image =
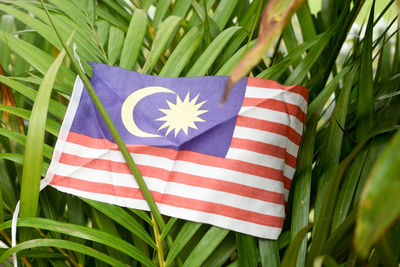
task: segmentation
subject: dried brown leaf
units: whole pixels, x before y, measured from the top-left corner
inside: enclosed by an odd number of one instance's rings
[[[264,11],[259,30],[258,39],[256,46],[242,59],[232,72],[230,78],[228,79],[221,103],[225,103],[228,96],[235,83],[248,74],[254,66],[258,64],[265,54],[269,47],[271,47],[281,34],[286,25],[288,24],[292,16],[305,2],[305,0],[271,0],[266,7]]]

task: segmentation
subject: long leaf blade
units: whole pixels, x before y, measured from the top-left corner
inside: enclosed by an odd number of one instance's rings
[[[359,215],[357,219],[357,223],[355,241],[355,245],[358,252],[365,258],[369,250],[374,243],[378,240],[400,215],[400,203],[399,199],[400,189],[400,181],[397,176],[400,172],[400,133],[399,129],[393,138],[390,144],[384,151],[382,155],[374,167],[362,194],[360,202]]]
[[[39,194],[39,187],[41,176],[43,157],[43,151],[45,127],[49,101],[53,86],[59,67],[60,67],[65,55],[65,50],[62,50],[45,75],[40,87],[33,107],[29,125],[26,144],[24,161],[21,185],[21,206],[20,217],[29,217],[36,216]],[[72,34],[69,40],[69,42],[72,38]]]

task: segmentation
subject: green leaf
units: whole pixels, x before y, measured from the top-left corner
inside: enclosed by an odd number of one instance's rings
[[[157,4],[157,6],[153,21],[153,26],[156,28],[159,24],[159,23],[165,19],[165,16],[170,5],[172,0],[162,0],[164,1],[159,1]]]
[[[171,15],[181,17],[185,17],[185,16],[190,8],[194,0],[176,0]]]
[[[287,79],[286,78],[285,84],[290,85],[297,84],[301,84],[314,64],[320,57],[321,54],[329,43],[330,38],[326,37],[331,36],[332,32],[330,32],[325,36],[326,38],[321,38],[321,39],[317,44],[312,47],[307,55],[294,70]]]
[[[334,91],[336,87],[342,78],[350,71],[352,66],[348,65],[341,70],[328,84],[308,106],[307,110],[307,114],[310,114],[322,109],[325,103],[327,102]]]
[[[69,100],[73,89],[70,84],[61,83],[56,81],[55,81],[53,89],[57,91],[63,95],[63,96]],[[16,81],[20,81],[33,84],[36,85],[40,85],[42,78],[40,77],[35,76],[25,77],[18,77],[15,76],[11,77],[7,77]],[[65,106],[63,110],[64,110],[63,114],[64,114],[66,110]],[[52,105],[50,102],[50,106]]]
[[[267,79],[278,80],[282,75],[291,65],[295,66],[299,65],[297,63],[302,60],[302,54],[312,48],[317,44],[327,42],[331,38],[332,34],[331,32],[326,32],[316,36],[313,40],[302,43],[293,48],[284,59],[268,68],[256,76],[258,77]]]
[[[25,217],[36,216],[39,194],[39,187],[41,175],[43,158],[44,137],[46,120],[50,96],[51,94],[53,85],[59,68],[65,56],[65,50],[62,50],[45,75],[41,84],[34,103],[28,129],[26,145],[21,185],[21,204],[20,217]],[[72,39],[72,34],[71,36],[68,42]]]
[[[238,50],[243,44],[245,39],[250,37],[249,36],[247,31],[243,28],[235,34],[231,39],[229,43],[225,48],[223,53],[217,58],[215,65],[215,69],[217,70],[221,68],[226,62],[230,60],[235,53],[239,51]],[[252,42],[247,42],[245,46],[245,50],[243,51],[247,51],[246,49],[250,49],[252,48],[250,46]],[[256,40],[253,40],[253,44],[254,42]],[[242,56],[244,55],[243,53]]]
[[[146,211],[135,209],[130,208],[129,210],[140,218],[145,222],[151,226],[152,224],[153,226],[153,223],[150,217]]]
[[[204,236],[197,244],[186,259],[183,266],[188,266],[192,267],[199,266],[206,260],[222,241],[226,237],[230,230],[220,228],[218,227],[212,226]]]
[[[342,146],[343,130],[345,127],[348,103],[350,94],[356,74],[356,69],[352,69],[346,77],[343,87],[335,104],[335,107],[331,117],[329,126],[322,145],[318,164],[315,168],[315,172],[318,178],[318,185],[315,209],[315,217],[317,221],[319,218],[319,214],[322,203],[322,199],[324,198],[332,171],[338,167]]]
[[[12,131],[1,128],[0,129],[0,135],[6,136],[7,137],[21,144],[25,145],[26,143],[26,136]],[[53,148],[50,146],[46,144],[45,144],[43,148],[43,156],[49,159],[51,159],[53,151]]]
[[[342,243],[345,237],[349,232],[353,235],[356,215],[356,211],[354,208],[347,216],[342,223],[335,228],[335,229],[330,236],[325,245],[322,252],[324,254],[330,254],[334,251],[335,247]]]
[[[374,12],[375,0],[371,8],[371,9],[363,43],[359,76],[358,98],[357,107],[357,141],[361,141],[369,132],[373,128],[374,122],[374,115],[375,113],[374,108],[373,85],[372,46],[372,39],[374,19]]]
[[[120,235],[115,224],[113,220],[99,212],[95,209],[94,208],[92,209],[93,221],[97,228],[103,232],[109,233],[112,236],[120,238]],[[130,261],[128,257],[119,251],[111,247],[106,247],[107,253],[111,256],[115,258],[119,259],[124,262],[127,263]]]
[[[76,43],[78,53],[82,59],[85,59],[82,63],[85,70],[90,73],[91,69],[89,65],[85,62],[88,60],[97,62],[102,61],[106,61],[105,57],[94,41],[95,38],[92,36],[92,32],[90,30],[80,27],[72,20],[66,16],[58,13],[57,12],[53,19],[62,36],[66,39],[69,37],[72,32],[76,30],[75,38],[73,42]],[[21,7],[32,13],[37,17],[49,25],[51,24],[46,14],[42,8],[35,7],[32,2],[26,2],[14,1],[14,5]],[[46,33],[44,33],[43,38],[47,39]],[[29,23],[27,26],[29,27]]]
[[[281,263],[281,266],[290,267],[296,267],[298,254],[301,245],[304,238],[313,226],[313,224],[309,224],[299,231],[296,236],[293,240],[290,245],[287,249],[284,255],[283,259]]]
[[[285,27],[290,21],[292,16],[300,6],[304,4],[305,0],[271,0],[268,4],[264,11],[260,25],[258,40],[256,45],[240,62],[233,71],[227,83],[222,102],[225,102],[234,84],[249,73],[253,67],[257,65],[265,55],[267,51],[279,37]]]
[[[255,267],[259,264],[257,262],[256,247],[256,241],[255,237],[252,236],[239,233],[236,233],[236,241],[238,257],[238,261],[240,266],[244,266]]]
[[[114,26],[111,26],[110,31],[108,43],[108,57],[111,65],[113,65],[119,60],[121,53],[124,40],[124,32],[118,28]]]
[[[113,266],[129,266],[124,264],[118,260],[98,251],[86,246],[80,244],[75,242],[57,239],[34,239],[16,245],[15,247],[9,249],[3,253],[0,257],[0,262],[3,262],[6,258],[10,257],[13,253],[17,253],[20,251],[31,248],[48,247],[56,247],[70,250],[74,251],[96,258]]]
[[[278,246],[279,250],[284,248],[288,246],[290,241],[290,231],[283,231],[285,232],[281,232],[280,236],[278,238],[277,243],[278,241]]]
[[[251,49],[252,48],[256,45],[256,40],[252,40],[247,48],[247,45],[246,45],[240,48],[234,55],[230,57],[218,71],[216,74],[216,76],[225,75],[230,75],[233,70],[235,65],[240,61],[243,56],[245,51],[249,48]]]
[[[185,66],[190,62],[191,57],[198,47],[201,42],[203,35],[201,31],[200,31],[198,27],[195,27],[189,31],[182,39],[169,58],[160,72],[159,76],[170,77],[178,77],[182,71]]]
[[[33,101],[36,99],[37,95],[37,91],[34,90],[28,87],[23,84],[16,81],[8,77],[7,77],[0,75],[0,82],[1,82],[7,85],[21,94],[27,98]],[[67,109],[65,106],[58,102],[52,99],[49,100],[49,104],[48,111],[52,113],[59,118],[63,119]]]
[[[357,186],[357,187],[354,198],[358,201],[363,190],[367,179],[369,174],[370,173],[373,166],[379,157],[380,157],[383,150],[389,143],[391,136],[389,135],[379,135],[381,136],[377,136],[373,139],[369,148],[367,156],[364,162],[362,167],[363,167],[359,176],[359,180]]]
[[[11,34],[0,30],[0,41],[8,43],[10,49],[22,57],[41,73],[45,74],[50,67],[54,59],[49,55],[45,52],[29,43],[15,37]],[[72,71],[68,69],[64,66],[61,66],[59,76],[57,77],[59,80],[72,85],[75,78],[75,76]]]
[[[259,21],[256,21],[257,17],[257,13],[261,12],[265,7],[267,3],[267,1],[259,0],[255,0],[248,4],[249,5],[244,5],[244,9],[242,12],[241,16],[238,16],[239,25],[243,27],[249,32],[251,32],[253,26],[256,25],[259,27]]]
[[[152,46],[151,50],[143,67],[142,70],[143,73],[151,73],[154,67],[162,53],[165,50],[169,40],[174,36],[179,27],[179,24],[182,19],[179,17],[174,16],[170,16],[162,22],[159,26],[157,30],[155,39]]]
[[[400,189],[400,181],[397,176],[400,172],[400,131],[398,130],[388,146],[385,149],[375,165],[370,175],[366,184],[360,200],[359,213],[357,220],[355,240],[355,246],[357,250],[363,257],[367,256],[370,249],[383,235],[388,229],[397,219],[400,215],[400,203],[399,199]]]
[[[100,19],[96,21],[97,33],[100,44],[104,47],[108,39],[109,34],[110,30],[110,23],[104,20]]]
[[[382,131],[379,129],[371,133],[348,154],[345,159],[341,161],[338,167],[332,174],[329,180],[329,184],[321,206],[321,210],[319,218],[314,230],[312,242],[309,254],[307,260],[306,265],[311,265],[311,264],[317,256],[319,256],[329,235],[331,226],[331,222],[335,207],[340,183],[341,183],[343,175],[346,170],[355,157],[369,140],[371,138]]]
[[[112,219],[130,231],[135,235],[139,237],[149,245],[154,248],[156,248],[155,242],[145,230],[142,225],[141,225],[127,212],[123,209],[121,207],[104,203],[99,202],[92,200],[82,198],[82,200]]]
[[[104,5],[97,5],[96,8],[97,15],[101,18],[113,25],[119,28],[125,32],[127,32],[128,28],[128,26],[126,22],[122,20],[119,20],[118,17],[113,16]]]
[[[261,258],[261,263],[262,267],[279,267],[280,265],[280,260],[278,242],[277,240],[272,240],[258,238],[259,249]]]
[[[6,208],[10,210],[14,208],[17,203],[17,197],[14,179],[8,172],[6,163],[3,159],[0,162],[0,174],[2,178],[0,181],[2,202],[3,206],[1,208],[3,211],[3,217]],[[5,154],[10,154],[8,153],[2,153]],[[9,153],[12,154],[14,153]],[[3,219],[4,221],[4,216]]]
[[[178,219],[173,217],[171,217],[168,222],[166,226],[162,232],[161,235],[161,240],[165,239],[165,238],[168,234],[169,232],[175,224],[176,223]]]
[[[323,267],[321,266],[330,267],[339,267],[339,266],[336,262],[331,256],[327,255],[323,255],[318,257],[317,257],[314,262],[313,266],[316,267]]]
[[[75,4],[70,1],[56,0],[50,0],[48,1],[52,3],[56,6],[73,21],[80,26],[80,28],[85,30],[86,32],[91,33],[91,31],[89,27],[87,19],[84,15],[84,13],[80,10],[78,8]],[[61,44],[58,40],[56,36],[57,35],[54,35],[60,45],[60,50],[61,48]]]
[[[111,234],[95,229],[84,226],[67,223],[41,218],[20,218],[18,221],[18,227],[34,227],[76,237],[91,241],[98,242],[105,245],[118,250],[134,258],[142,263],[147,266],[154,266],[154,264],[140,251],[135,247],[129,243]],[[11,227],[11,220],[0,225],[0,229],[6,229]]]
[[[147,27],[147,16],[142,10],[136,9],[132,17],[124,43],[123,47],[119,66],[129,70],[133,70],[136,63],[137,58],[140,52],[143,45],[143,42]]]
[[[5,72],[8,73],[8,69],[10,62],[11,57],[10,52],[10,48],[9,48],[7,43],[1,43],[0,41],[0,64]],[[14,17],[10,15],[2,15],[0,18],[0,29],[3,31],[8,32],[12,32],[13,27]],[[1,11],[1,7],[4,5],[0,5],[0,9]]]
[[[229,19],[232,15],[238,2],[238,0],[222,0],[218,5],[217,9],[216,9],[212,18],[218,26],[221,31],[223,30]]]
[[[130,15],[125,8],[120,5],[115,3],[115,1],[109,0],[102,0],[103,3],[109,7],[109,13],[117,17],[119,16],[121,19],[119,20],[128,21],[130,20]],[[117,2],[122,3],[124,3],[124,1],[118,0],[117,1]]]
[[[111,134],[118,146],[128,166],[141,190],[146,201],[150,209],[153,214],[158,226],[163,230],[165,226],[165,224],[160,212],[150,192],[133,159],[115,126],[112,121],[95,91],[94,90],[88,78],[84,72],[80,67],[80,65],[68,46],[64,41],[60,33],[55,25],[54,21],[43,1],[41,0],[41,4],[47,15],[53,27],[56,32],[58,37],[67,53],[70,60],[72,64],[78,73],[84,85],[96,108],[99,112],[103,120]]]
[[[56,35],[55,34],[48,25],[33,17],[28,14],[17,9],[9,5],[6,5],[0,4],[0,9],[8,14],[10,14],[17,19],[27,25],[31,28],[36,30],[39,34],[46,37],[46,39],[58,49],[61,49],[61,44],[58,40]]]
[[[297,40],[296,36],[292,23],[289,23],[286,27],[282,34],[282,37],[286,48],[289,53],[296,48],[299,44],[298,40]],[[305,42],[301,43],[304,44],[304,43]],[[285,58],[287,58],[286,56]],[[315,37],[314,38],[315,40]]]
[[[369,151],[371,147],[365,147],[356,157],[353,162],[348,171],[342,186],[341,186],[337,203],[333,217],[332,222],[332,227],[331,231],[333,231],[345,220],[351,206],[352,201],[354,197],[357,184],[359,181],[359,177],[364,167],[365,161]]]
[[[303,40],[306,41],[314,39],[316,35],[316,31],[313,20],[309,5],[310,4],[305,4],[298,9],[297,14],[297,18],[298,18],[302,33],[303,37]]]
[[[206,75],[209,69],[230,39],[241,27],[234,26],[227,29],[220,33],[212,42],[202,54],[201,56],[194,64],[187,74],[187,76],[199,76]]]
[[[311,197],[310,194],[311,190],[312,166],[317,124],[319,120],[319,112],[309,114],[307,121],[306,128],[298,157],[298,164],[294,179],[294,185],[292,185],[293,198],[292,211],[292,220],[290,232],[292,243],[301,230],[309,224],[309,214]],[[306,258],[306,239],[304,239],[299,246],[298,251],[296,255],[296,259],[298,266],[304,266]]]
[[[0,110],[11,113],[22,118],[26,120],[29,120],[31,116],[31,111],[11,106],[5,105],[0,104]],[[49,132],[55,136],[58,136],[58,133],[60,128],[60,124],[56,121],[50,118],[46,118],[46,123],[45,130]]]
[[[397,267],[398,265],[395,254],[399,254],[398,253],[397,251],[392,251],[389,245],[388,238],[385,236],[380,239],[380,240],[377,244],[375,250],[376,252],[379,256],[380,261],[383,266]]]
[[[224,240],[218,246],[202,265],[203,266],[223,266],[225,262],[227,262],[234,252],[236,248],[235,235],[233,232],[230,232]]]
[[[174,260],[186,244],[187,244],[197,231],[200,228],[201,224],[188,221],[183,225],[183,226],[175,239],[173,243],[173,246],[171,247],[166,259],[166,266],[170,266],[170,264],[172,264]]]

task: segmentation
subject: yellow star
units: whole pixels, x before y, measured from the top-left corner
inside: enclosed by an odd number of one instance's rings
[[[165,135],[167,136],[173,129],[176,137],[181,130],[187,135],[189,128],[198,129],[195,122],[204,122],[204,120],[198,116],[205,113],[209,110],[200,110],[201,106],[207,101],[196,103],[199,95],[191,100],[188,92],[183,102],[177,94],[176,104],[171,103],[170,101],[166,101],[170,109],[158,109],[166,115],[155,120],[160,121],[165,121],[164,123],[158,130],[168,127]]]

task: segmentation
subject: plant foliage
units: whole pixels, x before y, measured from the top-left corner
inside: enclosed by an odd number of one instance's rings
[[[355,20],[364,4],[364,0],[323,0],[321,12],[312,14],[307,3],[299,8],[282,32],[280,28],[268,34],[278,37],[249,75],[276,80],[283,84],[302,84],[309,89],[309,103],[306,127],[287,206],[287,216],[283,232],[278,240],[265,240],[208,225],[161,216],[138,210],[128,209],[67,195],[48,187],[38,195],[39,177],[45,175],[79,68],[71,57],[63,57],[63,46],[55,31],[65,40],[72,36],[71,44],[75,43],[85,73],[91,77],[89,61],[100,62],[144,73],[168,77],[214,75],[230,75],[240,61],[257,44],[261,15],[267,4],[268,0],[44,0],[54,25],[49,19],[40,1],[0,0],[0,87],[1,91],[0,158],[0,237],[4,245],[0,250],[1,265],[10,266],[11,253],[18,252],[18,260],[28,266],[183,266],[336,266],[398,266],[400,259],[400,179],[400,129],[400,36],[394,19],[381,28],[383,14],[395,1],[391,1],[381,14],[375,14],[373,6],[359,31],[354,32]],[[18,222],[20,233],[18,246],[10,248],[11,220],[18,199],[22,199],[22,218]],[[279,7],[270,11],[290,13]]]

